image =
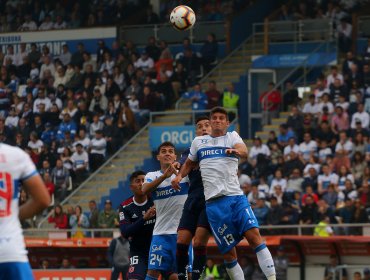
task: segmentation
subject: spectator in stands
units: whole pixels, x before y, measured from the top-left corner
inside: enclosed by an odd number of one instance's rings
[[[32,15],[28,14],[25,16],[25,20],[24,23],[17,29],[20,31],[33,31],[37,30],[37,26],[35,22],[36,21],[33,21],[31,16]]]
[[[103,134],[107,143],[107,155],[111,155],[115,153],[119,147],[119,145],[122,141],[121,142],[121,137],[122,135],[118,127],[114,124],[113,123],[113,118],[109,116],[106,116],[104,121]]]
[[[184,66],[185,70],[188,75],[187,79],[190,86],[192,86],[196,83],[198,78],[201,73],[201,61],[199,57],[193,51],[190,47],[188,47],[184,50],[184,54],[179,60],[179,62]]]
[[[342,107],[337,105],[335,108],[335,113],[332,118],[331,121],[331,128],[334,133],[338,135],[339,133],[339,131],[345,131],[349,129],[349,119],[348,114],[344,111]]]
[[[271,81],[268,85],[268,90],[261,94],[259,98],[259,102],[260,102],[264,113],[268,115],[264,119],[263,117],[264,124],[270,124],[272,118],[277,118],[279,114],[279,109],[282,102],[281,92],[277,89],[275,89],[275,83]]]
[[[305,204],[302,208],[302,211],[300,215],[300,224],[304,224],[308,225],[311,224],[316,224],[318,220],[318,214],[317,205],[314,201],[312,197],[313,196],[307,196],[306,199]],[[301,230],[306,234],[311,235],[312,235],[313,231],[313,228],[305,228]]]
[[[362,128],[367,129],[369,128],[370,118],[369,114],[365,111],[364,110],[364,105],[361,103],[359,103],[357,107],[357,112],[353,114],[351,124],[351,128],[354,129],[355,129],[356,125],[355,125],[357,121],[360,121],[361,123]]]
[[[225,91],[223,92],[221,100],[222,100],[222,106],[228,111],[228,115],[229,119],[230,122],[234,120],[236,116],[236,112],[239,108],[239,96],[240,95],[236,94],[233,83],[230,83]]]
[[[193,90],[189,92],[185,92],[183,95],[183,98],[188,99],[190,99],[192,103],[192,110],[198,111],[199,110],[204,110],[207,108],[208,100],[207,96],[201,89],[201,85],[198,83],[193,86]]]
[[[295,135],[293,131],[289,129],[288,128],[287,124],[281,124],[279,127],[279,134],[277,138],[278,143],[280,147],[280,148],[284,149],[288,144],[288,140],[291,138],[295,138]]]
[[[216,63],[217,62],[218,50],[218,43],[217,43],[215,34],[211,33],[210,32],[207,36],[207,40],[206,41],[202,46],[200,52],[202,56],[202,61],[205,72],[209,72],[212,68],[212,65]]]
[[[106,96],[102,95],[100,88],[96,86],[94,89],[94,97],[91,102],[89,107],[89,111],[94,112],[100,111],[104,111],[107,109],[108,105],[108,100]]]
[[[65,256],[66,257],[63,257],[61,264],[60,269],[64,270],[67,269],[74,269],[74,267],[70,262],[69,258]]]
[[[145,50],[149,57],[156,61],[158,60],[161,54],[161,50],[160,49],[157,45],[156,40],[154,36],[150,36],[148,39],[148,42],[145,48]]]
[[[299,100],[298,91],[294,86],[292,82],[288,81],[287,81],[285,85],[286,91],[283,96],[284,109],[285,111],[289,109],[287,108],[292,105],[298,105]]]
[[[355,56],[354,56],[352,51],[348,51],[346,54],[346,59],[343,61],[342,66],[342,72],[345,77],[349,75],[351,71],[351,66],[354,64],[359,65],[359,62]]]
[[[345,206],[339,209],[338,215],[340,219],[340,223],[353,223],[354,221],[355,208],[353,202],[354,201],[350,198],[346,198],[345,202]],[[344,231],[342,232],[346,235],[350,235],[354,233],[353,228],[345,227],[341,229]]]
[[[348,280],[347,275],[347,271],[345,268],[339,269],[336,267],[340,264],[338,264],[337,256],[335,255],[331,255],[330,258],[330,263],[326,266],[324,274],[324,280],[335,280],[340,279],[340,275],[341,275],[343,280]]]
[[[69,186],[69,178],[70,174],[67,168],[64,167],[61,159],[56,160],[56,165],[52,171],[51,176],[53,181],[55,185],[55,199],[58,201],[63,201],[65,198],[67,194],[67,190]]]
[[[89,226],[89,221],[87,217],[83,212],[81,207],[78,204],[75,208],[75,214],[72,215],[69,219],[69,224],[72,230],[72,237],[77,238],[82,238],[87,236],[87,232],[86,230]]]
[[[103,210],[99,213],[98,222],[98,227],[102,229],[113,229],[116,225],[117,214],[116,214],[114,210],[112,210],[112,204],[110,200],[106,200],[104,206],[104,210]],[[112,237],[112,232],[106,231],[100,233],[101,238],[102,237]]]
[[[269,208],[265,203],[265,198],[263,197],[256,199],[256,204],[253,208],[253,211],[260,225],[266,225],[267,223],[267,218],[269,210]]]
[[[141,57],[134,63],[135,68],[140,68],[146,73],[150,75],[151,73],[155,72],[154,64],[154,60],[150,57],[146,50],[145,50],[141,53]]]
[[[323,215],[325,216],[321,217],[320,221],[314,229],[314,236],[324,237],[328,237],[333,235],[334,233],[333,228],[327,225],[330,223],[330,218],[331,217]]]
[[[352,25],[347,22],[346,19],[342,18],[340,21],[340,25],[337,28],[338,43],[339,45],[340,50],[345,53],[349,51],[351,47],[352,41]]]
[[[128,101],[124,100],[121,106],[120,110],[118,114],[118,119],[117,126],[118,128],[121,132],[121,134],[124,139],[129,138],[133,135],[136,130],[137,126],[134,114],[128,105]]]
[[[55,19],[55,23],[53,25],[53,29],[59,30],[62,29],[66,29],[67,27],[67,25],[65,21],[64,21],[62,16],[61,15],[57,15]]]
[[[63,117],[63,121],[60,124],[58,128],[57,137],[58,140],[60,141],[65,139],[65,133],[66,131],[70,132],[71,136],[72,140],[73,139],[77,131],[77,127],[73,120],[72,120],[70,115],[67,113],[65,113]]]
[[[79,143],[75,146],[76,150],[73,154],[72,153],[71,160],[73,164],[73,169],[75,177],[74,181],[76,185],[78,185],[85,180],[88,176],[89,159],[87,153],[84,149],[82,144],[80,143]]]
[[[330,85],[334,83],[335,79],[339,79],[341,82],[342,85],[344,82],[344,78],[342,74],[338,72],[338,67],[335,65],[334,65],[330,67],[330,73],[327,77],[327,88],[330,88]]]
[[[67,216],[63,211],[63,210],[62,206],[58,204],[59,205],[56,205],[52,211],[50,217],[49,215],[48,221],[49,223],[53,223],[55,224],[54,227],[60,229],[68,229],[68,220]]]
[[[91,140],[90,145],[89,151],[90,153],[89,164],[90,162],[90,168],[92,172],[95,172],[105,160],[106,150],[106,141],[103,136],[102,130],[98,130],[96,131],[95,132],[95,137]]]
[[[291,113],[287,120],[287,126],[291,128],[294,132],[298,139],[297,140],[299,144],[302,140],[303,132],[303,117],[299,111],[297,106],[292,106],[291,109]]]
[[[99,211],[97,207],[96,202],[95,200],[90,200],[89,203],[89,209],[90,211],[88,216],[89,220],[89,224],[90,228],[94,229],[98,228],[98,223]]]
[[[330,149],[331,147],[333,150],[336,144],[336,137],[332,130],[330,128],[328,121],[322,121],[320,124],[320,126],[315,135],[317,144],[318,143],[322,143],[320,142],[324,140],[325,140]]]
[[[284,247],[281,244],[277,249],[277,255],[274,259],[275,269],[276,269],[277,279],[282,280],[287,280],[288,271],[289,263],[289,259],[286,255],[286,251]]]
[[[208,88],[206,92],[204,93],[207,95],[208,101],[207,109],[211,109],[215,107],[220,105],[220,102],[221,94],[217,89],[216,84],[217,83],[213,80],[208,83]]]

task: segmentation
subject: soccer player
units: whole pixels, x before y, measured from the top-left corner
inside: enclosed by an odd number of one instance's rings
[[[211,234],[206,212],[205,209],[205,204],[204,189],[199,168],[196,168],[189,172],[189,181],[190,185],[187,199],[184,206],[178,229],[176,259],[177,257],[177,265],[178,279],[182,280],[186,278],[186,268],[189,263],[189,246],[194,236],[194,242],[193,247],[194,257],[192,269],[192,280],[198,280],[200,277],[204,269],[206,261],[206,248],[208,240]],[[211,129],[209,117],[205,116],[202,116],[196,119],[196,135],[199,136],[211,134]],[[190,148],[183,153],[179,162],[183,164],[188,156],[190,151]]]
[[[232,279],[244,279],[243,272],[240,266],[237,262],[236,256],[233,260],[234,254],[228,254],[240,241],[244,236],[256,253],[259,264],[263,272],[268,280],[276,280],[276,275],[273,260],[271,254],[262,239],[258,229],[258,223],[248,202],[240,187],[237,174],[238,166],[238,157],[242,157],[247,158],[247,148],[240,136],[235,132],[227,132],[229,124],[227,111],[220,107],[215,107],[210,114],[210,121],[212,129],[211,135],[196,137],[191,146],[189,156],[176,177],[171,183],[174,189],[179,189],[179,183],[194,167],[199,162],[204,188],[206,203],[206,210],[211,229],[219,249],[224,256],[225,265],[228,273]]]
[[[34,279],[28,260],[21,228],[19,220],[31,218],[35,215],[50,205],[50,197],[48,192],[42,179],[38,173],[35,166],[27,154],[17,147],[10,146],[2,143],[0,145],[0,240],[0,280],[10,279],[25,280]],[[20,207],[18,207],[19,185],[21,181],[23,186],[31,197]]]
[[[139,170],[132,173],[130,177],[130,189],[134,195],[122,203],[119,208],[120,229],[123,236],[129,239],[130,243],[130,267],[128,271],[127,279],[145,279],[148,265],[149,250],[155,221],[155,208],[152,199],[143,193],[141,189],[145,177],[145,173]]]
[[[162,274],[170,279],[177,279],[176,272],[176,256],[175,256],[178,226],[184,204],[187,197],[189,186],[187,176],[178,182],[179,186],[178,190],[174,190],[171,185],[171,180],[175,178],[177,173],[174,163],[176,159],[175,148],[171,142],[164,142],[158,147],[157,158],[160,164],[160,170],[148,173],[145,177],[145,181],[142,187],[143,192],[146,194],[152,192],[152,196],[156,210],[156,219],[150,249],[148,270],[146,280],[151,280],[158,279],[159,275]]]

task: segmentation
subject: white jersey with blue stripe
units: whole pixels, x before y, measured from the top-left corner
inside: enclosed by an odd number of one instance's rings
[[[153,235],[176,234],[180,220],[184,204],[188,195],[189,186],[189,182],[188,177],[185,177],[180,183],[181,190],[179,191],[174,190],[171,185],[171,181],[177,176],[173,174],[172,176],[164,180],[152,193],[152,197],[156,210],[156,220],[153,232]],[[145,177],[145,183],[149,183],[155,180],[163,174],[161,170],[153,172],[149,172]]]
[[[27,253],[18,216],[19,209],[18,205],[19,193],[19,183],[21,180],[25,180],[37,174],[36,168],[28,154],[16,147],[4,144],[0,144],[0,263],[9,262],[28,262]]]
[[[198,161],[200,168],[204,187],[205,197],[206,200],[221,196],[225,196],[242,195],[243,193],[240,187],[237,174],[238,168],[238,158],[233,155],[226,155],[225,149],[232,148],[239,143],[244,143],[243,141],[236,131],[232,132],[228,132],[224,135],[219,137],[213,137],[209,135],[201,136],[197,137],[193,140],[188,158],[193,161]]]

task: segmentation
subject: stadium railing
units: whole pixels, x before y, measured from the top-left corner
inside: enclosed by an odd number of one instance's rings
[[[359,16],[357,22],[357,31],[358,35],[362,37],[370,37],[370,16]]]
[[[334,29],[332,21],[328,19],[305,19],[307,20],[289,21],[271,21],[267,20],[263,23],[254,23],[253,28],[254,40],[264,40],[265,44],[269,44],[273,42],[290,42],[295,44],[295,50],[297,50],[297,44],[303,42],[330,42],[334,36]]]
[[[25,237],[40,238],[46,238],[51,237],[51,239],[66,239],[68,234],[73,231],[70,229],[39,229],[33,228],[31,229],[24,229],[23,232]],[[293,230],[295,231],[294,235],[301,236],[308,235],[312,236],[314,234],[305,234],[304,229],[313,229],[319,225],[315,224],[305,225],[301,224],[295,225],[276,225],[272,226],[268,225],[264,225],[260,226],[260,230],[268,233],[268,231],[274,232],[279,231],[279,235],[290,235],[293,233],[289,232],[284,233],[283,230]],[[370,223],[344,223],[342,224],[327,224],[326,226],[333,228],[335,232],[335,230],[362,229],[362,236],[370,236]],[[113,228],[111,229],[81,229],[84,231],[90,233],[85,237],[98,238],[96,233],[107,232],[111,233],[113,237],[120,234],[118,228]],[[343,234],[333,235],[336,236],[347,236],[349,235]],[[262,234],[268,236],[274,234]]]
[[[170,44],[175,43],[181,42],[185,37],[189,37],[191,43],[200,43],[204,42],[206,38],[208,33],[214,33],[218,41],[225,41],[227,32],[227,26],[224,21],[201,21],[196,23],[198,28],[193,28],[186,31],[180,32],[174,29],[170,23],[155,24],[147,25],[129,25],[119,26],[118,31],[118,39],[125,42],[129,40],[133,42],[136,45],[147,45],[149,37],[154,36],[158,40],[163,40]]]

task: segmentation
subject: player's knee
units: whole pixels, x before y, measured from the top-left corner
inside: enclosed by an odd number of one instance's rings
[[[227,253],[223,254],[223,258],[226,263],[230,263],[234,261],[235,260],[237,260],[237,255],[235,247],[233,248],[229,251]]]
[[[207,246],[208,241],[208,237],[207,239],[203,238],[199,238],[195,237],[193,241],[193,246],[194,248],[199,247],[203,247]]]
[[[254,228],[249,230],[244,233],[244,236],[247,240],[249,244],[253,249],[260,245],[263,241],[260,234],[258,229],[256,228]]]
[[[155,270],[148,269],[147,271],[147,275],[153,278],[158,279],[159,275],[160,277],[160,272]]]

